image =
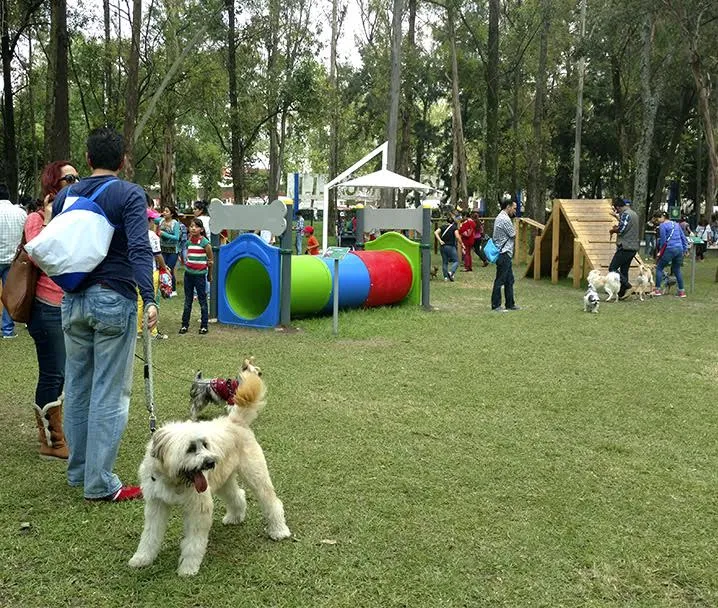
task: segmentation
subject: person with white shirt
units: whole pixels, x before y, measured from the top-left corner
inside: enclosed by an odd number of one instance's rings
[[[0,279],[4,288],[11,264],[15,257],[17,248],[22,239],[24,226],[27,216],[21,206],[13,204],[9,199],[9,191],[6,184],[0,182]],[[2,339],[8,339],[17,337],[14,328],[14,322],[5,309],[2,310]]]

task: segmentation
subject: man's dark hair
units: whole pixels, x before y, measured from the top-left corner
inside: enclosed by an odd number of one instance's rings
[[[99,127],[90,132],[86,143],[89,162],[93,169],[104,169],[112,171],[116,171],[120,169],[124,160],[125,148],[123,136],[114,129],[110,127]]]
[[[513,203],[515,202],[512,197],[504,197],[500,202],[500,210],[504,210]]]
[[[8,187],[5,183],[0,183],[0,199],[5,200],[9,200],[10,195]]]

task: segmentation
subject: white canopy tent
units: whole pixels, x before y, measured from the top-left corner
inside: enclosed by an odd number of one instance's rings
[[[388,188],[407,190],[433,190],[434,188],[388,170],[389,169],[381,169],[381,170],[337,184],[337,187]]]
[[[328,241],[328,218],[329,198],[328,193],[330,188],[335,187],[387,188],[392,188],[406,190],[434,190],[434,188],[388,170],[386,166],[387,162],[388,141],[377,148],[324,186],[322,250],[326,250]],[[348,177],[355,171],[381,153],[382,155],[382,169],[364,176],[344,181]]]

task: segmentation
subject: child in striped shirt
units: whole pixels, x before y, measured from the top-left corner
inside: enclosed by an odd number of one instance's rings
[[[189,227],[189,237],[187,245],[187,254],[185,266],[184,283],[185,300],[181,327],[178,333],[183,334],[188,332],[194,293],[196,292],[201,311],[200,334],[208,334],[207,282],[211,280],[213,261],[212,249],[206,235],[202,221],[198,218],[194,218]]]

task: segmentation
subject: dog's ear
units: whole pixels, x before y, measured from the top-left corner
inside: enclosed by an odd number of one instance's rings
[[[199,370],[196,375],[195,380],[199,380],[202,379],[202,374],[201,370]]]
[[[151,454],[153,458],[155,458],[161,462],[164,462],[165,453],[168,445],[170,436],[166,429],[161,428],[155,432],[152,437],[152,445]]]

